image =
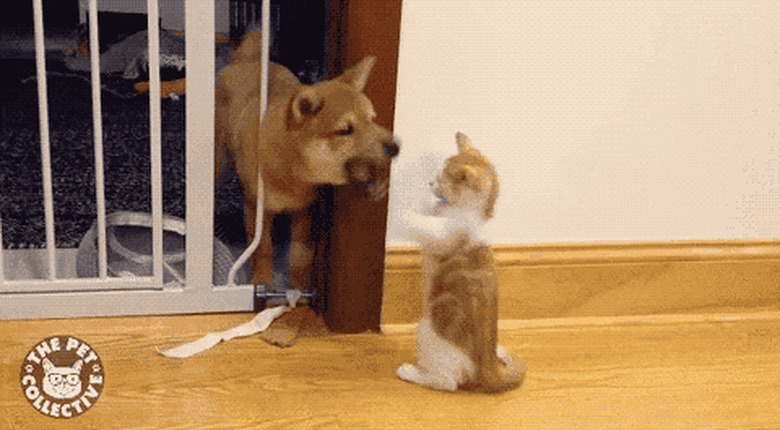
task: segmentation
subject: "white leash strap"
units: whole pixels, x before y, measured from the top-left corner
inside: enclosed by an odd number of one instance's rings
[[[274,320],[286,312],[294,308],[301,295],[301,291],[292,289],[286,291],[288,305],[266,309],[257,314],[253,319],[248,322],[222,332],[212,332],[197,340],[163,351],[157,350],[161,355],[173,358],[186,358],[192,356],[209,349],[221,342],[226,342],[237,337],[246,337],[266,330]]]

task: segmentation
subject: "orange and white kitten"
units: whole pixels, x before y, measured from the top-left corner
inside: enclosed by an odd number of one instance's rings
[[[497,299],[498,289],[495,264],[491,247],[480,236],[480,227],[492,217],[498,194],[498,179],[494,168],[489,161],[476,150],[465,135],[457,133],[458,154],[447,159],[443,170],[430,187],[439,200],[434,207],[420,213],[405,213],[403,218],[410,235],[419,243],[423,257],[423,302],[424,316],[416,328],[417,364],[405,363],[397,369],[397,377],[421,386],[444,391],[466,390],[496,393],[502,392],[521,386],[525,372],[525,365],[521,360],[497,344]]]

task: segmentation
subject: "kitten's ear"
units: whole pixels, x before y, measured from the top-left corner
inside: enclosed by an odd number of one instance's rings
[[[470,139],[464,134],[460,132],[456,132],[456,142],[460,153],[471,152],[476,150],[472,147]]]
[[[78,371],[76,372],[80,372],[82,368],[83,364],[83,360],[79,359],[71,366],[72,369]]]
[[[43,368],[45,373],[49,373],[52,369],[54,366],[52,362],[47,358],[44,358],[42,365]]]

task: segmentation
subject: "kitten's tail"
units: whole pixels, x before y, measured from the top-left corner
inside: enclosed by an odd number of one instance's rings
[[[506,380],[510,381],[512,383],[516,383],[518,387],[523,383],[527,368],[523,359],[500,346],[497,347],[497,356],[503,365],[500,369]]]
[[[460,388],[473,391],[489,393],[500,393],[518,388],[522,385],[527,368],[524,361],[519,357],[500,346],[497,349],[497,360],[491,360],[491,365],[488,365],[478,380],[466,385]]]

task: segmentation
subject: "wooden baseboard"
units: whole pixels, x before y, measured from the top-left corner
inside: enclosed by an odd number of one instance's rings
[[[520,319],[694,313],[729,312],[749,312],[780,309],[780,241],[681,241],[675,242],[574,244],[494,246],[500,288],[498,316],[502,319]],[[386,252],[382,324],[402,324],[416,322],[421,317],[421,258],[416,248],[390,248]]]

